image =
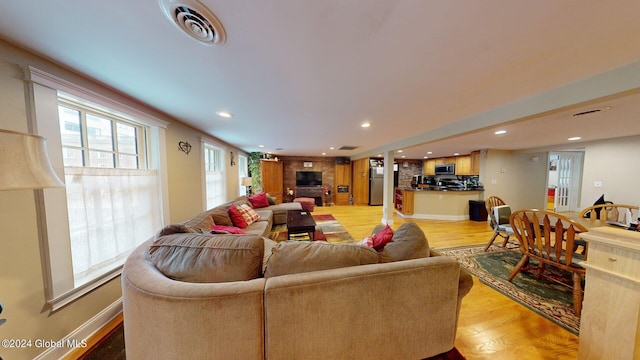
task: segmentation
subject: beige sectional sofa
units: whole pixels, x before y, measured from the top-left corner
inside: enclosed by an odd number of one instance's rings
[[[180,232],[192,232],[207,233],[211,231],[211,226],[214,224],[226,226],[232,226],[234,225],[228,213],[228,208],[234,204],[246,204],[252,207],[252,204],[247,196],[241,196],[233,200],[208,210],[178,224],[175,224],[173,229],[167,231],[177,231],[178,227]],[[274,224],[286,224],[287,210],[302,210],[301,204],[297,203],[284,203],[276,204],[271,201],[269,206],[257,208],[253,209],[260,215],[260,219],[242,230],[246,233],[268,237]]]
[[[417,225],[408,222],[396,230],[390,243],[379,253],[368,246],[322,242],[290,241],[278,243],[258,235],[217,235],[163,232],[139,246],[128,258],[122,273],[126,359],[323,359],[423,359],[453,349],[461,301],[472,286],[471,276],[463,270],[455,260],[429,249],[427,239]]]

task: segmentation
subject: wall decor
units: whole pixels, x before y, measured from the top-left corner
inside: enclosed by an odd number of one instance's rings
[[[230,153],[230,166],[235,166],[236,162],[235,164],[234,154],[232,150]]]
[[[303,167],[308,168],[313,167],[313,163],[311,162],[303,162]]]
[[[178,149],[188,155],[192,148],[191,144],[185,141],[180,141],[178,144]]]

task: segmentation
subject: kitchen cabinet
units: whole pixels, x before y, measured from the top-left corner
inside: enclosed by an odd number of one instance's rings
[[[464,155],[460,156],[457,156],[455,161],[456,167],[456,175],[471,175],[471,156],[469,155]]]
[[[396,210],[404,215],[412,215],[414,210],[414,190],[409,190],[396,188],[395,191],[394,202],[394,206]]]
[[[471,161],[471,175],[479,175],[480,173],[480,151],[474,151],[470,153]]]
[[[337,205],[349,205],[349,197],[351,185],[351,164],[336,164],[334,167],[334,188],[333,192],[334,196],[334,203]],[[348,187],[345,190],[344,186]]]
[[[276,199],[276,203],[282,203],[283,197],[283,163],[279,161],[267,160],[261,160],[260,165],[262,187],[262,191],[268,193]]]
[[[423,174],[426,176],[431,176],[435,175],[435,171],[436,159],[428,159],[424,161],[423,166]]]

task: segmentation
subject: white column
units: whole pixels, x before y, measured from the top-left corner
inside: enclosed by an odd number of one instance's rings
[[[393,180],[394,180],[394,151],[386,151],[384,154],[384,162],[383,201],[383,205],[382,224],[393,225],[393,221],[394,207],[393,202],[394,190],[393,186],[394,186]]]

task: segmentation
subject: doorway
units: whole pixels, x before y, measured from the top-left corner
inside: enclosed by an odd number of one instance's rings
[[[548,175],[547,200],[547,209],[557,212],[579,211],[579,209],[584,152],[550,152],[548,161],[549,167]]]

